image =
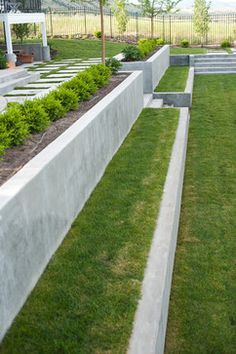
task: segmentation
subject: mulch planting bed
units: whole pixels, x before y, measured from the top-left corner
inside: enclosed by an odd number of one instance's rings
[[[76,121],[80,118],[90,109],[109,93],[130,75],[128,74],[120,74],[111,77],[108,84],[99,90],[90,100],[86,101],[80,103],[78,110],[69,112],[65,117],[52,123],[47,130],[38,134],[33,134],[30,139],[27,140],[25,144],[7,150],[4,156],[0,162],[0,186],[16,173],[29,161],[60,135],[67,129]]]

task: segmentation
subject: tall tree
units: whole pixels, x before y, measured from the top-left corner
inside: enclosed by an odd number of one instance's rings
[[[128,15],[126,7],[126,0],[114,0],[113,10],[115,17],[116,18],[119,32],[122,34],[126,31],[128,20]]]
[[[150,18],[151,22],[151,36],[153,39],[154,33],[154,18],[158,15],[169,13],[179,4],[181,0],[138,0],[139,2],[139,7],[141,8],[143,15],[144,15]]]
[[[205,40],[209,30],[209,26],[210,20],[209,11],[211,3],[206,1],[207,0],[195,0],[194,5],[194,11],[193,20],[194,28],[195,32],[199,35],[201,43],[202,46]]]

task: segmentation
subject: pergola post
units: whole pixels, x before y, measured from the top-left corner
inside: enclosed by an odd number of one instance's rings
[[[13,54],[13,48],[12,44],[11,31],[10,24],[6,16],[4,23],[5,33],[6,39],[7,53],[9,54]]]
[[[47,47],[47,37],[46,28],[46,24],[45,22],[41,22],[41,29],[42,35],[43,47]]]

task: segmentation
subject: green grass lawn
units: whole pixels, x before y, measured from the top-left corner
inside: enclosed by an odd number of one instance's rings
[[[58,53],[55,59],[65,59],[80,58],[85,59],[95,57],[93,58],[101,57],[101,40],[94,40],[60,39],[49,39],[48,44],[54,49],[58,51]],[[118,43],[110,41],[106,41],[106,57],[110,57],[120,53],[128,44],[126,43]],[[30,40],[28,39],[23,43],[42,43],[42,39],[34,39]],[[15,40],[14,43],[19,43],[19,41]]]
[[[92,57],[101,57],[101,40],[80,40],[58,39],[50,39],[49,42],[53,49],[56,49],[58,52],[57,59],[78,58],[82,58],[84,59]],[[121,52],[128,44],[122,43],[118,43],[107,41],[106,44],[106,56],[109,57],[113,56]]]
[[[235,265],[236,253],[235,233],[236,229],[236,124],[235,116],[236,108],[236,75],[200,75],[195,77],[195,83],[189,135],[186,169],[182,205],[181,219],[170,306],[166,349],[166,353],[217,354],[236,354],[236,269]]]
[[[157,87],[155,89],[156,92],[184,92],[188,75],[189,70],[189,66],[170,66],[165,73]]]
[[[63,243],[49,264],[41,279],[29,298],[0,347],[0,353],[18,354],[55,353],[126,353],[138,300],[145,267],[159,207],[173,143],[177,126],[179,113],[177,109],[149,109],[144,110],[120,149],[109,165],[104,176],[75,222]]]
[[[207,53],[207,49],[205,48],[170,48],[170,53],[171,55],[184,54],[188,55],[189,54],[203,54]]]

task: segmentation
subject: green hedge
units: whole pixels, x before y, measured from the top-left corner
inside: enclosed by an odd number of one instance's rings
[[[126,46],[122,52],[124,55],[124,61],[137,61],[143,59],[155,50],[157,46],[164,45],[165,43],[166,42],[162,39],[159,38],[155,39],[140,39],[137,46]]]
[[[97,90],[107,84],[111,75],[111,69],[101,64],[97,65],[94,65],[84,71],[79,73],[69,81],[62,84],[56,90],[52,91],[46,96],[40,99],[30,100],[26,101],[22,104],[16,103],[12,103],[8,104],[6,111],[0,115],[0,156],[3,156],[6,149],[17,145],[23,144],[28,137],[33,133],[38,133],[44,131],[49,126],[51,122],[55,121],[63,117],[68,111],[75,110],[79,107],[79,102],[89,99]]]

